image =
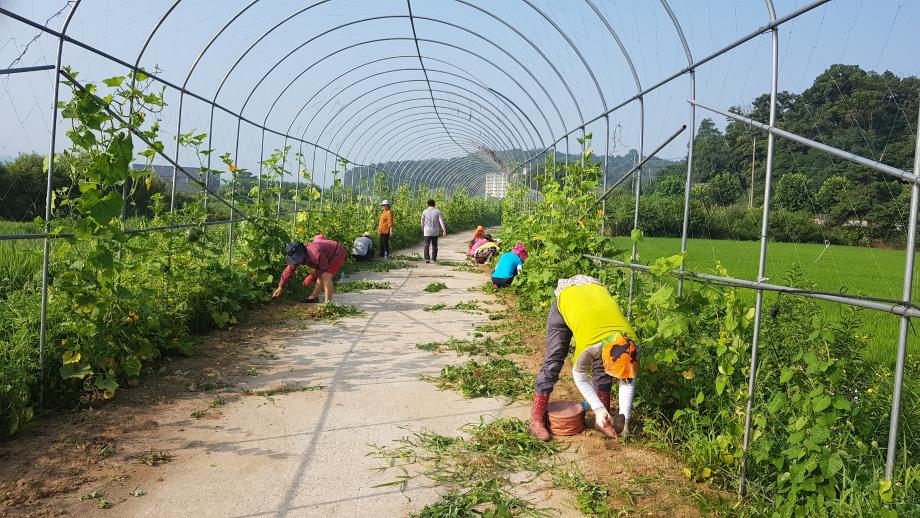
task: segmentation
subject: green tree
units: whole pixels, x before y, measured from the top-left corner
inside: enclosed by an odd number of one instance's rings
[[[846,177],[835,175],[825,179],[815,196],[815,202],[818,209],[824,213],[828,213],[838,205],[847,195],[851,188],[851,183]]]
[[[741,182],[735,174],[724,172],[713,177],[706,187],[706,197],[709,204],[723,206],[730,205],[738,201],[743,193]]]
[[[22,221],[31,220],[38,216],[44,216],[47,180],[42,156],[34,153],[20,154],[16,159],[0,166],[0,219],[6,219]],[[59,168],[55,174],[52,182],[54,188],[60,187],[66,181],[66,177]]]
[[[801,173],[790,173],[782,176],[776,183],[774,195],[774,200],[778,207],[791,211],[800,211],[808,209],[811,207],[810,198],[808,177]]]
[[[706,182],[720,172],[730,169],[731,157],[730,153],[726,153],[727,149],[726,143],[722,133],[710,118],[704,118],[701,122],[694,141],[694,178],[701,182]]]

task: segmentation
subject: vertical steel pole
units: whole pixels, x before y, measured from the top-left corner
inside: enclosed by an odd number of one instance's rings
[[[279,177],[277,181],[278,189],[278,195],[276,213],[276,217],[280,217],[282,210],[282,203],[284,176],[284,171],[286,166],[287,152],[286,138],[282,147],[283,154]],[[260,178],[260,198],[261,200],[261,176]]]
[[[605,121],[605,136],[604,159],[604,167],[602,181],[602,187],[603,193],[607,191],[608,178],[607,180],[608,172],[608,159],[609,157],[610,133],[609,115],[605,115],[604,119]],[[605,224],[607,216],[606,205],[606,196],[602,201],[601,209],[602,213],[601,225],[600,227],[601,235],[603,235],[605,231]]]
[[[175,207],[174,202],[177,179],[180,149],[181,124],[181,120],[184,104],[184,92],[180,91],[176,125],[176,147],[174,157],[174,162],[177,164],[172,167],[171,182],[171,191],[170,214],[172,214]],[[172,224],[172,220],[170,218],[170,224]],[[207,198],[207,192],[204,197]],[[206,189],[207,187],[207,183],[205,183]]]
[[[265,140],[265,129],[263,128],[261,132],[260,148],[258,178],[257,204],[261,207],[262,192],[262,188],[263,162],[265,158],[264,156]]]
[[[214,116],[215,108],[213,104],[210,107],[208,135],[208,149],[213,150],[213,134]],[[205,184],[209,189],[212,156],[213,151],[207,154],[207,166]],[[208,197],[208,192],[206,188],[203,204],[203,207],[205,211],[205,216],[207,219]],[[217,194],[219,194],[220,188],[220,181],[218,176]]]
[[[754,189],[755,175],[756,147],[756,137],[754,137],[753,140],[752,154],[751,177],[750,187],[749,204],[749,210],[751,210],[753,206]]]
[[[758,365],[758,358],[763,302],[763,290],[757,289],[755,304],[755,312],[749,381],[743,440],[743,454],[740,470],[739,495],[744,495],[746,491],[746,471],[751,434],[752,412]],[[758,283],[766,280],[765,274],[770,201],[772,186],[772,173],[774,149],[774,134],[769,131],[767,139],[767,151],[765,173],[765,187],[758,272]],[[769,126],[774,127],[776,115],[776,100],[778,77],[778,29],[774,27],[771,31],[772,46],[771,59],[771,83],[769,117]]]
[[[641,178],[642,168],[640,167],[635,173],[635,189],[634,212],[634,219],[633,230],[638,229],[639,225],[641,186]],[[641,162],[644,158],[644,125],[645,121],[644,98],[640,96],[638,99],[640,110],[640,128],[639,161]],[[635,285],[636,271],[630,268],[629,291],[627,309],[627,316],[631,318],[632,307],[635,291]],[[638,241],[633,241],[632,246],[631,263],[636,263],[638,256]]]
[[[679,267],[678,292],[678,296],[683,296],[684,276],[686,265],[687,246],[689,231],[689,223],[691,203],[692,174],[693,170],[693,152],[695,137],[696,121],[696,106],[690,102],[689,141],[687,155],[687,172],[685,185],[682,228],[681,239],[681,253],[684,258]],[[690,70],[690,93],[691,99],[696,99],[696,89],[695,70]]]
[[[53,176],[55,163],[56,143],[61,64],[64,40],[64,35],[79,4],[79,0],[72,8],[64,24],[58,44],[53,80],[54,81],[50,138],[49,164],[46,179],[46,190],[44,231],[46,235],[50,232],[50,222],[52,215]],[[48,287],[50,260],[50,240],[46,236],[43,241],[43,254],[39,341],[39,405],[43,406],[44,386],[44,352],[47,323]]]
[[[228,225],[228,267],[232,267],[233,235],[233,229],[234,225],[233,220],[235,216],[235,183],[236,171],[230,171],[231,176],[230,185],[230,222]],[[239,167],[239,152],[238,152],[242,119],[238,115],[238,122],[236,132],[233,160],[234,167]]]
[[[293,200],[293,223],[292,228],[295,232],[298,214],[298,207],[300,180],[304,167],[302,154],[298,152],[297,159],[297,169],[295,173],[295,190]]]
[[[910,321],[909,317],[902,316],[900,322],[891,414],[890,419],[888,442],[885,472],[885,480],[891,481],[896,459],[900,406],[903,384],[904,370]],[[918,207],[920,203],[920,186],[916,183],[911,183],[911,196],[907,242],[905,253],[905,267],[902,291],[902,299],[905,304],[910,304],[912,299],[912,283],[917,229]],[[913,172],[916,176],[920,172],[920,126],[918,126],[918,138],[916,142]],[[917,119],[920,120],[920,112]]]

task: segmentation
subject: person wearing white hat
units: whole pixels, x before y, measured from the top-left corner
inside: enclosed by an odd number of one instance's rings
[[[379,217],[378,230],[380,237],[380,257],[384,258],[388,258],[390,249],[389,244],[389,239],[392,233],[393,227],[393,215],[389,200],[384,199],[380,204],[383,209]]]

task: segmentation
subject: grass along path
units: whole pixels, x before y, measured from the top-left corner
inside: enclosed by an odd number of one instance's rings
[[[385,471],[391,474],[391,484],[396,488],[425,477],[451,489],[421,511],[420,516],[469,516],[471,510],[507,509],[514,516],[566,516],[570,514],[599,517],[630,516],[698,516],[731,514],[732,496],[686,479],[683,464],[666,454],[629,443],[621,445],[610,442],[598,432],[588,431],[573,437],[556,437],[550,444],[538,442],[528,433],[526,421],[513,418],[474,421],[452,434],[441,434],[422,429],[390,444],[375,444],[374,455],[387,461]],[[542,361],[545,338],[544,323],[534,316],[513,311],[518,305],[505,291],[497,294],[504,308],[484,310],[471,338],[419,344],[417,348],[438,356],[455,356],[454,362],[443,369],[439,376],[426,378],[443,389],[459,392],[470,398],[501,397],[510,401],[520,397],[529,403],[534,375]],[[567,363],[552,399],[581,399],[569,374],[572,366]],[[479,268],[482,284],[474,291],[493,293],[486,287],[487,271]],[[542,491],[548,500],[533,498]]]

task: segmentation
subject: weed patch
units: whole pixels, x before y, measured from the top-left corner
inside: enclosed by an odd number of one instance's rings
[[[266,390],[246,390],[242,392],[245,395],[252,395],[270,398],[277,395],[282,395],[297,392],[306,392],[310,391],[323,390],[326,386],[316,385],[285,385],[280,387]]]
[[[423,311],[430,312],[443,310],[447,308],[446,304],[440,303],[428,307],[423,309]]]
[[[454,309],[467,312],[472,313],[483,311],[483,308],[479,306],[478,301],[470,301],[458,303],[452,307]]]
[[[349,281],[338,283],[335,287],[337,293],[345,293],[376,289],[392,289],[391,283],[387,281],[378,281],[359,280],[355,281]]]
[[[345,317],[362,316],[365,312],[353,306],[328,302],[329,303],[317,304],[309,306],[305,313],[306,317],[327,322],[333,322]]]
[[[149,449],[144,453],[136,457],[136,461],[141,464],[144,464],[150,466],[158,466],[172,461],[173,457],[171,454],[157,450]]]
[[[436,283],[431,283],[426,286],[423,291],[431,293],[435,293],[447,289],[447,285],[443,283],[439,282],[434,282]]]
[[[499,332],[507,329],[512,326],[511,322],[505,322],[500,324],[488,324],[480,325],[475,328],[478,332],[486,333],[491,332]]]
[[[459,340],[452,338],[445,342],[434,342],[416,345],[420,350],[441,352],[448,350],[463,354],[493,356],[504,356],[510,354],[522,354],[528,350],[518,334],[510,334],[498,339],[487,337],[477,340]]]
[[[410,260],[376,260],[367,262],[357,263],[350,271],[388,272],[392,270],[403,269],[412,267]]]
[[[459,390],[465,397],[473,398],[478,397],[506,397],[514,401],[529,393],[532,389],[534,381],[533,375],[523,370],[516,364],[510,360],[493,358],[483,363],[471,360],[464,364],[445,366],[438,377],[429,377],[423,378],[435,382],[439,388]]]
[[[627,510],[616,510],[611,507],[609,502],[611,495],[610,489],[603,485],[587,479],[578,471],[555,470],[553,482],[557,487],[565,488],[573,492],[575,496],[578,510],[588,516],[603,518],[614,518],[628,512]]]
[[[423,259],[421,255],[417,254],[401,254],[397,255],[391,256],[391,260],[407,261],[414,262],[418,262]]]
[[[384,484],[404,488],[409,481],[418,476],[423,476],[435,482],[456,487],[425,508],[417,516],[425,517],[458,516],[549,516],[549,510],[536,508],[532,503],[512,495],[508,489],[514,485],[509,476],[523,472],[535,478],[550,469],[559,451],[558,443],[540,441],[532,436],[525,422],[515,418],[505,418],[486,423],[482,418],[479,423],[465,426],[463,430],[470,438],[444,436],[426,431],[419,432],[399,441],[396,447],[378,447],[370,454],[386,461],[387,465],[379,469],[383,472],[395,468],[402,473],[394,481]],[[410,475],[407,466],[419,466],[422,471],[417,475]]]

